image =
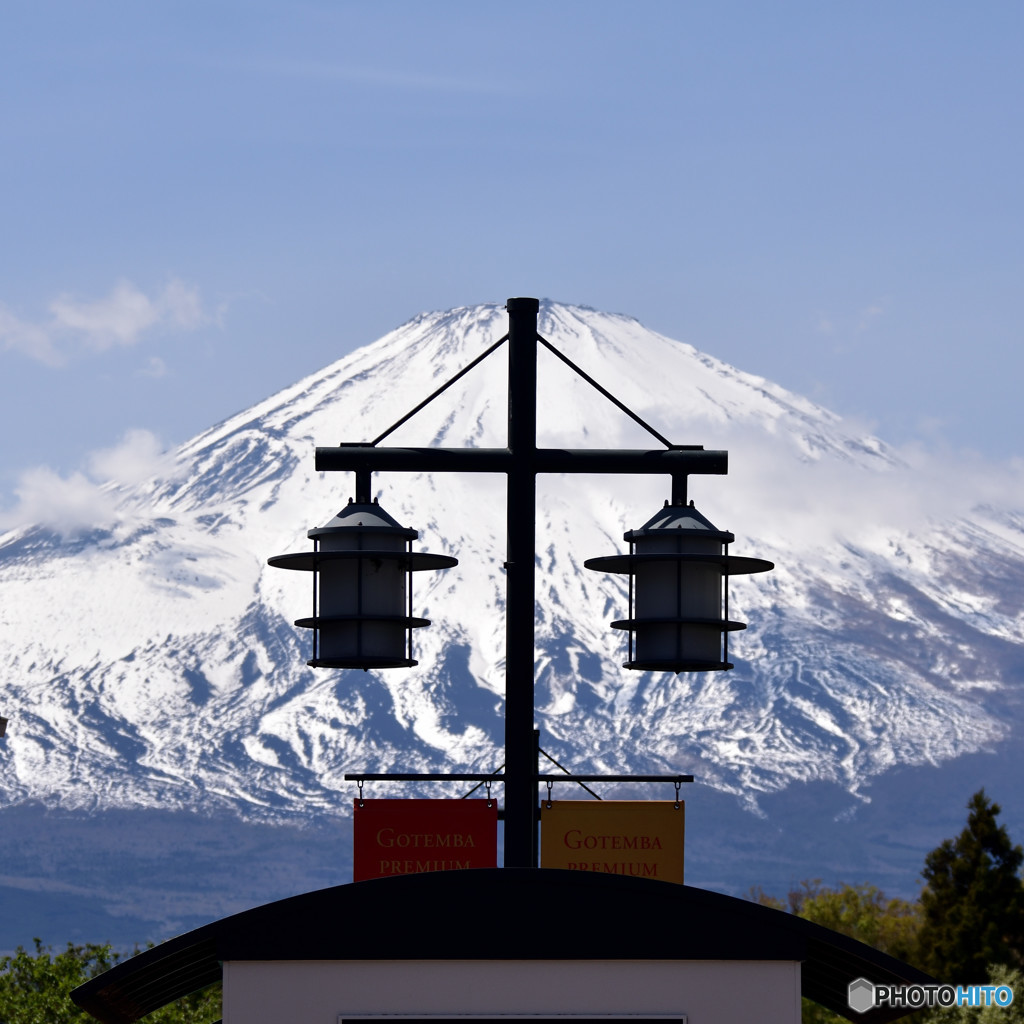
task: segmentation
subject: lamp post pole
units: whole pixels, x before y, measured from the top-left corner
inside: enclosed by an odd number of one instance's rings
[[[506,306],[509,317],[508,430],[509,468],[507,476],[506,648],[505,755],[506,759],[504,864],[511,867],[536,867],[537,755],[534,727],[536,509],[536,450],[537,338],[538,299],[513,297]]]
[[[506,622],[505,768],[501,776],[505,797],[504,864],[512,868],[537,866],[537,827],[538,743],[534,723],[536,536],[536,481],[538,473],[663,475],[671,477],[673,504],[683,504],[687,474],[726,474],[728,459],[725,451],[706,451],[699,445],[672,445],[538,334],[538,299],[521,297],[508,299],[508,424],[507,447],[498,449],[468,448],[380,448],[378,443],[501,344],[501,340],[372,442],[348,443],[316,450],[316,470],[355,472],[357,502],[371,503],[372,472],[464,472],[505,473],[507,481]],[[537,444],[537,353],[540,342],[665,445],[665,450],[538,449]],[[276,555],[269,563],[280,567],[315,571],[326,559],[350,557],[346,551]],[[458,775],[385,773],[381,776],[361,773],[349,777],[360,779],[462,778]],[[332,663],[344,667],[374,667],[356,653]],[[593,565],[617,572],[633,565],[632,555],[610,559],[614,566]],[[317,628],[334,620],[321,608],[320,618],[297,620],[297,624]],[[694,620],[718,628],[731,626],[717,621],[715,611]],[[442,556],[412,555],[407,557],[433,560],[429,568],[441,568]],[[724,566],[728,558],[703,556],[698,560]],[[665,778],[690,782],[690,777],[628,777],[648,781]],[[697,556],[657,554],[653,558],[689,559]],[[367,621],[378,621],[380,612],[365,612]],[[667,666],[666,670],[694,670],[694,666]],[[726,664],[707,663],[700,668],[728,668]],[[346,613],[332,617],[347,620],[361,617]],[[403,620],[416,626],[426,622],[412,618]],[[492,776],[464,776],[482,781]],[[416,664],[401,659],[390,664]],[[600,776],[614,781],[626,776]]]

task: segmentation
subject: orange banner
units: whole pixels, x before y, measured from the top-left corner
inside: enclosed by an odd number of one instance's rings
[[[668,881],[682,884],[684,880],[684,804],[670,801],[646,801],[572,800],[541,804],[541,865],[545,867],[602,872]]]
[[[497,866],[497,800],[408,799],[356,800],[354,812],[354,881],[402,874]]]

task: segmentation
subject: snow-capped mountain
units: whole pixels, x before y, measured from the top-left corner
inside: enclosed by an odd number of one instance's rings
[[[415,635],[417,668],[374,672],[308,669],[309,635],[291,622],[312,612],[308,576],[267,567],[268,556],[309,548],[305,530],[329,521],[354,490],[350,476],[315,472],[313,447],[374,438],[506,332],[506,313],[496,304],[422,316],[180,446],[169,471],[132,488],[108,484],[109,520],[65,532],[33,525],[0,537],[0,690],[11,725],[0,754],[2,804],[94,813],[143,808],[227,813],[238,820],[283,824],[342,815],[354,793],[345,771],[492,770],[502,761],[504,480],[474,475],[375,475],[374,491],[392,517],[421,531],[416,548],[459,557],[456,569],[417,575],[413,613],[433,620]],[[757,812],[766,798],[798,783],[829,783],[855,808],[872,797],[872,784],[895,768],[939,764],[998,748],[1019,730],[1024,602],[1024,516],[996,487],[951,499],[946,481],[806,399],[646,329],[632,318],[543,301],[539,332],[673,442],[730,450],[730,476],[690,477],[690,497],[715,526],[736,533],[734,553],[772,559],[775,572],[731,581],[731,615],[750,624],[730,641],[734,671],[676,676],[626,671],[623,635],[607,624],[627,611],[622,580],[582,569],[585,558],[625,551],[623,532],[645,523],[669,495],[667,479],[542,477],[539,483],[536,705],[543,749],[580,772],[683,771]],[[411,446],[505,446],[506,355],[501,348],[383,442]],[[657,443],[543,348],[539,356],[539,443],[547,447],[657,448]],[[397,787],[377,784],[372,795],[396,794]]]

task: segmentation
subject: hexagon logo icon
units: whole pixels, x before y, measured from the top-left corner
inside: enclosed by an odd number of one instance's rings
[[[874,984],[862,977],[852,981],[848,987],[848,1006],[857,1013],[863,1013],[873,1008],[874,1004]]]

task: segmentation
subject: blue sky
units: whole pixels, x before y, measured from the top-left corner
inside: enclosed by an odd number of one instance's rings
[[[530,294],[631,314],[655,329],[816,399],[900,445],[919,440],[938,452],[972,450],[997,463],[1024,455],[1018,407],[1022,365],[1024,8],[1018,3],[622,2],[288,2],[47,2],[6,4],[0,14],[0,431],[0,512],[6,524],[75,485],[156,454],[424,311]]]

